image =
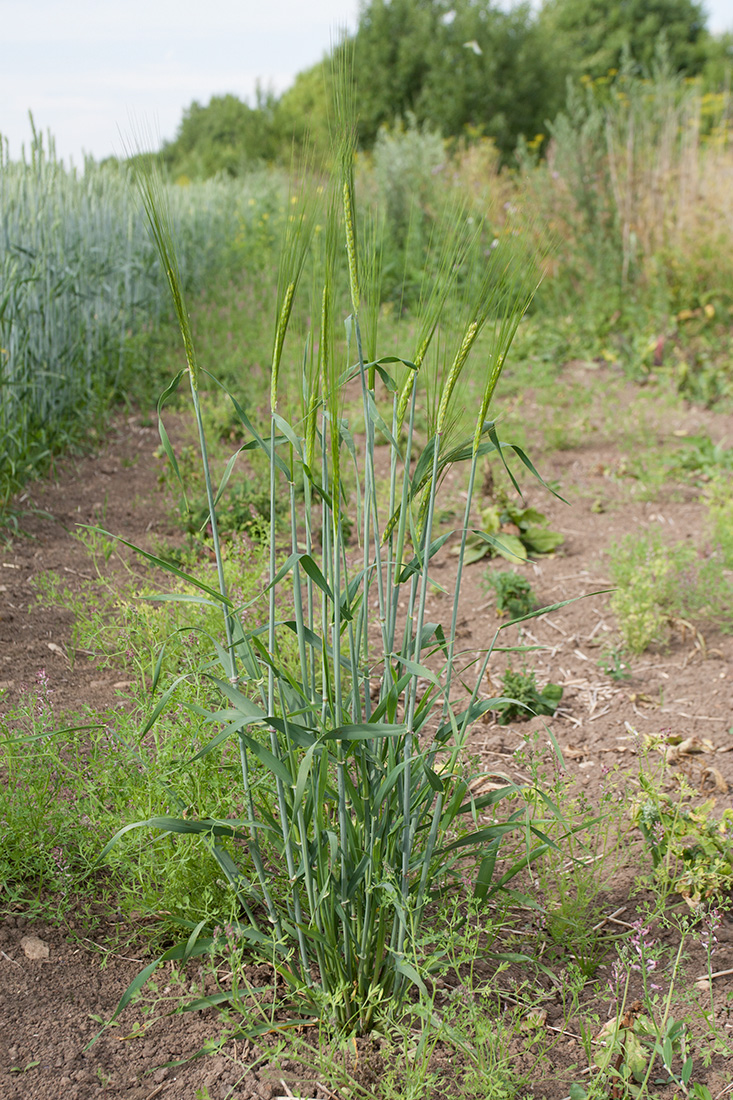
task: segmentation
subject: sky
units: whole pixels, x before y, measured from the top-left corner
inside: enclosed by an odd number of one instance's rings
[[[58,155],[80,165],[86,152],[97,158],[122,154],[133,133],[151,133],[155,144],[174,137],[185,108],[195,99],[205,105],[213,95],[231,93],[253,103],[257,83],[279,94],[289,86],[297,73],[321,60],[342,28],[355,29],[360,0],[123,0],[0,0],[4,60],[0,69],[0,133],[8,141],[11,157],[17,158],[30,137],[29,109],[39,130],[53,133]],[[704,0],[711,31],[733,30],[732,0]]]

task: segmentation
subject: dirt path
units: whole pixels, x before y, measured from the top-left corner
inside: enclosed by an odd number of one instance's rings
[[[102,1092],[135,1100],[238,1096],[243,1099],[276,1096],[283,1089],[266,1066],[246,1071],[247,1055],[235,1066],[230,1052],[176,1069],[155,1069],[163,1063],[193,1054],[217,1029],[215,1017],[159,1019],[148,1034],[129,1040],[135,1021],[146,1022],[134,1010],[87,1053],[83,1048],[98,1026],[92,1017],[107,1018],[123,989],[140,969],[140,959],[104,955],[69,928],[29,927],[19,913],[0,923],[0,1094],[4,1100],[85,1100]],[[733,780],[733,638],[704,629],[704,642],[679,632],[666,652],[649,652],[632,664],[632,678],[615,682],[597,666],[602,644],[616,629],[606,595],[599,594],[529,624],[521,639],[548,647],[532,661],[540,685],[548,679],[565,687],[561,710],[551,724],[569,769],[593,801],[601,797],[609,769],[636,771],[640,735],[672,729],[683,738],[697,737],[706,751],[668,764],[666,781],[672,789],[681,771],[702,791],[719,786],[720,805],[729,805]],[[72,593],[90,573],[89,553],[74,535],[75,523],[100,523],[134,543],[178,537],[159,486],[158,432],[133,415],[117,423],[101,456],[62,462],[53,481],[32,486],[25,502],[48,515],[32,514],[22,519],[27,538],[16,538],[0,552],[0,681],[6,706],[44,669],[53,685],[56,712],[85,702],[96,707],[114,706],[130,675],[124,667],[99,671],[91,660],[70,662],[66,654],[73,626],[73,611],[37,605],[31,581],[45,570],[63,577]],[[608,475],[618,465],[619,451],[591,435],[582,448],[549,454],[537,462],[546,478],[561,480],[568,506],[531,487],[527,499],[543,509],[566,540],[561,552],[533,566],[532,584],[541,602],[548,605],[608,587],[608,545],[628,533],[661,529],[681,541],[699,529],[704,508],[691,492],[669,486],[653,501],[635,499],[626,481]],[[532,761],[514,756],[534,730],[540,744],[548,741],[543,722],[477,725],[470,745],[485,767],[524,780]],[[494,601],[484,585],[485,562],[468,569],[460,640],[467,652],[485,647],[497,625]],[[683,424],[660,422],[660,438],[680,429],[709,431],[714,440],[732,431],[731,418],[693,409]],[[722,936],[717,969],[733,968],[733,937]],[[49,948],[47,957],[29,959],[24,938],[34,934]],[[449,591],[455,561],[447,555],[437,563],[437,578]],[[623,387],[617,415],[623,416],[636,391]],[[507,658],[498,657],[490,675],[497,686]],[[430,617],[440,617],[442,600],[436,596],[429,607]],[[733,987],[728,977],[716,991],[723,1001]],[[335,1095],[314,1085],[310,1096]],[[589,384],[576,369],[573,384]],[[545,1080],[546,1096],[559,1097]],[[506,632],[517,640],[517,627]]]
[[[74,617],[74,610],[40,604],[32,583],[43,573],[55,574],[69,591],[71,605],[95,571],[87,549],[77,536],[80,524],[99,525],[138,545],[149,546],[153,537],[176,536],[168,515],[168,504],[158,486],[163,464],[156,454],[160,443],[157,428],[143,425],[139,416],[130,416],[113,424],[106,449],[99,455],[61,461],[54,479],[31,485],[24,495],[23,505],[30,510],[22,514],[22,529],[27,537],[16,538],[0,552],[0,687],[7,688],[6,705],[16,701],[23,684],[33,684],[40,669],[45,669],[54,686],[54,704],[59,711],[85,702],[97,708],[114,704],[117,686],[130,684],[125,668],[100,671],[87,658],[70,662],[69,653]],[[122,546],[111,561],[110,582],[124,570],[119,558],[130,563],[132,557]]]

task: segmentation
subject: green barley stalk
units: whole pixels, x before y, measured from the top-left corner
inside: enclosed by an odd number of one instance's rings
[[[455,642],[459,605],[458,597],[462,580],[478,462],[487,428],[490,405],[508,353],[522,318],[525,314],[537,289],[536,267],[529,256],[517,247],[506,249],[506,242],[500,242],[494,254],[497,258],[504,290],[502,299],[498,304],[498,315],[492,335],[485,368],[486,381],[483,390],[474,432],[464,515],[458,559],[446,672],[446,697],[450,694],[455,658]],[[508,253],[504,259],[505,249]]]
[[[430,892],[445,886],[457,855],[490,849],[481,865],[481,890],[490,893],[497,845],[513,820],[453,839],[460,815],[494,806],[518,793],[513,785],[473,801],[462,773],[465,738],[472,722],[498,701],[479,699],[480,680],[491,656],[487,651],[469,704],[460,709],[448,690],[456,624],[446,637],[426,620],[433,542],[438,486],[446,469],[485,446],[449,442],[456,393],[485,325],[495,325],[496,358],[481,401],[484,416],[523,300],[499,278],[470,279],[461,310],[462,328],[436,395],[435,430],[412,468],[417,416],[425,401],[420,367],[441,324],[440,311],[449,302],[454,275],[445,266],[424,298],[429,307],[418,325],[418,363],[407,367],[409,388],[392,383],[392,425],[407,430],[404,452],[397,431],[388,431],[380,410],[382,371],[399,356],[365,360],[359,317],[360,299],[376,301],[379,293],[365,282],[378,278],[378,257],[360,257],[358,247],[374,249],[376,234],[358,235],[353,180],[353,127],[347,118],[335,186],[327,200],[320,278],[310,279],[320,318],[317,344],[296,353],[295,363],[306,368],[298,422],[283,415],[291,371],[289,325],[295,313],[311,235],[307,216],[293,228],[283,251],[273,344],[270,431],[261,434],[235,400],[243,426],[268,459],[270,470],[269,586],[266,631],[233,614],[222,593],[225,625],[234,618],[235,627],[219,654],[225,676],[213,678],[227,704],[211,718],[226,725],[198,755],[214,751],[227,735],[239,738],[245,817],[242,821],[154,819],[146,824],[173,832],[198,833],[215,854],[241,901],[240,930],[256,950],[268,951],[293,1001],[345,1033],[366,1032],[421,980],[416,965],[416,939]],[[392,448],[389,518],[383,523],[375,476],[376,424]],[[365,428],[357,449],[342,414],[344,379],[359,381]],[[354,466],[362,546],[355,555],[345,537],[347,453]],[[339,310],[338,233],[345,245],[348,288],[346,358],[335,334]],[[290,507],[290,536],[280,541],[275,519],[277,501],[286,491]],[[247,838],[246,876],[225,849],[226,842]],[[462,231],[445,255],[467,255]],[[231,683],[235,643],[241,658],[241,680]],[[156,226],[163,225],[158,195],[149,202]],[[301,483],[308,514],[302,515],[294,490]],[[267,779],[252,790],[254,768]],[[401,560],[411,538],[414,560]],[[283,608],[292,606],[294,618],[281,621]],[[193,952],[200,928],[185,947]],[[211,501],[212,530],[216,530],[215,504]],[[220,569],[221,548],[217,537],[215,551]],[[421,696],[418,679],[430,685]]]

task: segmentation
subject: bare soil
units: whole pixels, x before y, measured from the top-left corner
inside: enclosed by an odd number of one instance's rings
[[[640,499],[633,482],[615,475],[622,455],[603,435],[590,433],[580,448],[532,455],[547,481],[558,480],[569,505],[528,484],[528,501],[540,507],[566,539],[561,550],[533,565],[532,584],[542,605],[585,596],[562,610],[506,631],[505,643],[520,640],[548,647],[531,658],[540,685],[549,680],[565,687],[561,709],[549,724],[563,753],[568,771],[593,804],[601,801],[610,774],[635,776],[643,735],[670,730],[684,738],[697,737],[703,752],[667,760],[664,782],[671,791],[682,773],[720,808],[730,805],[733,779],[733,638],[699,623],[697,633],[678,623],[666,651],[649,651],[632,663],[631,679],[613,680],[598,667],[601,648],[616,629],[607,594],[588,595],[609,587],[608,547],[629,533],[660,529],[673,541],[696,538],[705,518],[698,490],[670,480],[654,500]],[[270,1066],[266,1039],[257,1047],[232,1040],[219,1052],[185,1062],[220,1032],[215,1014],[146,1017],[136,1005],[89,1050],[86,1046],[147,959],[131,947],[128,957],[90,944],[73,919],[60,927],[29,923],[23,912],[11,911],[0,924],[0,1096],[5,1100],[82,1100],[105,1093],[137,1100],[298,1095],[324,1098],[341,1097],[337,1085],[293,1066]],[[161,485],[157,431],[130,415],[116,422],[102,455],[61,462],[52,480],[34,485],[24,500],[23,534],[0,550],[0,687],[7,687],[6,704],[44,667],[53,687],[57,713],[85,702],[97,707],[117,705],[130,676],[125,668],[99,671],[92,660],[70,663],[65,653],[72,625],[72,612],[38,605],[30,581],[43,570],[62,574],[71,590],[90,573],[88,554],[73,534],[77,523],[99,523],[135,544],[180,538]],[[586,1064],[580,1034],[568,1028],[559,988],[547,980],[544,1027],[554,1030],[550,1054],[539,1064],[523,1038],[517,1042],[516,1065],[531,1077],[526,1096],[561,1100]],[[484,768],[521,781],[528,778],[527,736],[536,731],[538,745],[549,739],[543,720],[500,726],[492,722],[475,726],[470,747]],[[468,653],[486,646],[498,625],[494,599],[485,586],[485,561],[467,570],[460,641]],[[679,422],[670,422],[663,408],[653,428],[660,442],[679,432],[707,431],[713,440],[733,439],[733,417],[690,407]],[[644,897],[630,895],[641,851],[631,840],[615,881],[607,886],[606,913],[632,922]],[[454,1096],[466,1070],[437,1047],[432,1067],[439,1080],[429,1096]],[[379,1041],[362,1040],[353,1072],[365,1089],[385,1071]],[[733,1078],[733,1067],[717,1054],[708,1067],[697,1066],[695,1079],[720,1096]],[[564,371],[567,385],[594,386],[601,404],[606,400],[602,371],[574,363]],[[733,981],[730,974],[714,981],[717,1024],[731,1033],[727,1014]],[[733,969],[733,925],[721,928],[715,970]],[[615,413],[621,421],[639,398],[639,391],[629,385],[614,388]],[[436,579],[450,592],[456,561],[447,553],[436,561]],[[580,1009],[605,1020],[609,1006],[595,987]],[[692,954],[683,975],[688,990],[705,969],[701,951]],[[48,949],[47,957],[28,958],[28,936],[37,936]],[[99,943],[114,941],[109,914],[99,914]],[[431,619],[447,614],[448,602],[437,593],[428,606]],[[511,971],[502,977],[503,1006],[511,1010]],[[490,670],[497,687],[508,658],[500,654]],[[529,399],[525,414],[530,423],[539,413]],[[457,993],[446,986],[444,999]]]

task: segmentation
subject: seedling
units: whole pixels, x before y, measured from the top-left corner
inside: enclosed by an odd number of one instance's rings
[[[611,646],[605,650],[601,658],[598,662],[599,668],[612,679],[617,682],[630,679],[632,674],[630,667],[624,658],[623,651],[620,646]]]

